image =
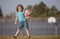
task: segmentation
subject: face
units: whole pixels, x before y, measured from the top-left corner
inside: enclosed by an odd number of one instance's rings
[[[19,5],[18,10],[18,11],[22,11],[22,9]]]

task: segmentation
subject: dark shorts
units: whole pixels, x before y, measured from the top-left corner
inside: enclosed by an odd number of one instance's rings
[[[17,27],[21,30],[25,27],[27,29],[29,29],[27,20],[25,21],[23,21],[19,22],[18,26],[20,27]]]

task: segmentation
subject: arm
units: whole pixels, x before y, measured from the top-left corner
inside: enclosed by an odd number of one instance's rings
[[[17,24],[18,19],[17,15],[15,19],[15,24]]]

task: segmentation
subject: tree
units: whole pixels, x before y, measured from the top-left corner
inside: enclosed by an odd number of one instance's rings
[[[52,15],[55,16],[58,11],[56,7],[56,6],[53,5],[50,10]]]
[[[56,6],[53,5],[51,8],[52,11],[56,13],[58,11],[56,7]]]
[[[58,11],[56,7],[56,6],[53,5],[51,8],[47,7],[45,3],[43,2],[38,3],[40,4],[35,5],[32,7],[33,6],[29,6],[25,9],[32,9],[32,15],[30,16],[35,17],[44,17],[55,16]]]
[[[58,17],[60,17],[60,11],[58,11],[55,16]]]
[[[38,9],[38,5],[35,5],[32,10],[32,16],[34,17],[38,17],[39,15]]]
[[[1,7],[0,8],[0,18],[3,18],[3,15]]]
[[[46,3],[45,5],[43,2],[39,3],[38,7],[39,5],[39,9],[38,9],[40,14],[44,14],[44,13],[46,10]]]
[[[40,17],[45,16],[46,12],[45,14],[46,10],[46,4],[45,4],[42,2],[40,3],[39,4],[34,6],[32,10],[32,14],[34,14],[32,16],[36,17]]]
[[[28,5],[26,9],[30,9],[31,10],[32,9],[32,5]]]

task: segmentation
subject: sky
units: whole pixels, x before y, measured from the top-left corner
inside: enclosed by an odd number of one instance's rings
[[[16,11],[16,7],[18,4],[22,4],[24,7],[25,9],[28,5],[32,5],[35,6],[33,5],[38,4],[42,1],[50,8],[51,8],[54,4],[59,11],[60,9],[60,0],[4,0],[0,0],[0,4],[2,11],[2,12],[5,17],[6,14],[10,14],[10,12],[15,12]]]

